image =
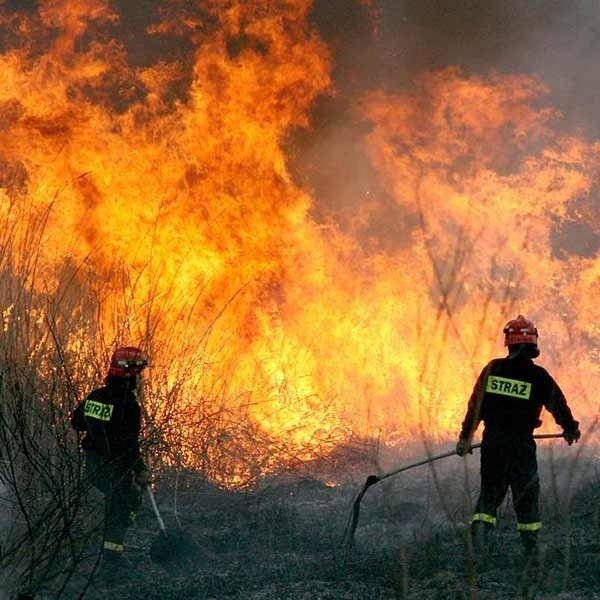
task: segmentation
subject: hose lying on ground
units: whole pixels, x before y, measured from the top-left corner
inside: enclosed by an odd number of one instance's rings
[[[345,545],[348,549],[352,548],[354,541],[354,536],[358,523],[360,511],[360,504],[367,490],[373,485],[388,478],[407,470],[445,458],[456,454],[455,450],[429,457],[419,461],[405,465],[379,476],[375,475],[369,475],[353,503],[344,534]],[[543,439],[562,438],[563,434],[557,433],[555,434],[541,434],[532,436],[535,439]],[[472,444],[471,448],[475,449],[480,447],[482,443]]]

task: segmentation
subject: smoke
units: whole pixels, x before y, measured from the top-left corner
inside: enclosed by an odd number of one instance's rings
[[[545,92],[533,101],[533,105],[551,108],[555,116],[553,129],[562,135],[579,135],[589,140],[600,138],[600,120],[596,106],[596,92],[600,91],[600,74],[596,68],[600,53],[600,9],[597,4],[584,1],[521,1],[433,0],[378,0],[369,7],[359,4],[348,5],[344,0],[315,0],[311,19],[333,51],[335,93],[320,99],[313,111],[313,130],[297,132],[289,144],[294,176],[301,185],[310,190],[316,200],[312,215],[319,222],[333,221],[344,231],[355,235],[367,251],[386,251],[408,242],[416,224],[413,215],[397,205],[367,155],[364,139],[370,128],[360,111],[361,97],[373,90],[384,90],[389,93],[417,93],[424,74],[457,67],[465,77],[492,77],[498,74],[527,76],[545,86]],[[556,220],[552,238],[554,256],[561,258],[569,255],[592,256],[598,251],[597,233],[588,223],[590,216],[598,223],[598,210],[574,203],[562,218]],[[532,143],[523,150],[533,155],[541,148]],[[504,166],[496,169],[511,169],[509,156]]]
[[[572,106],[582,50],[578,29],[594,20],[596,10],[582,3],[509,3],[300,0],[279,3],[257,0],[236,3],[171,1],[45,0],[15,14],[15,3],[0,3],[0,57],[3,61],[0,121],[7,142],[0,155],[0,183],[8,200],[22,196],[45,207],[49,193],[61,192],[49,228],[57,254],[83,258],[110,283],[116,256],[137,276],[133,306],[140,316],[148,298],[161,298],[161,308],[174,322],[202,289],[194,317],[202,325],[235,297],[235,304],[219,318],[224,337],[214,334],[210,341],[230,377],[232,396],[253,384],[253,418],[281,436],[301,423],[338,431],[351,417],[371,430],[386,422],[402,436],[432,414],[439,432],[453,431],[477,365],[489,355],[493,333],[483,343],[481,331],[494,331],[498,317],[526,305],[539,315],[551,301],[570,316],[585,314],[578,330],[596,333],[597,309],[585,301],[595,289],[595,266],[569,261],[595,255],[598,215],[591,198],[597,186],[597,148],[577,132],[596,118],[584,103]],[[465,355],[469,371],[456,377],[453,360]],[[557,319],[552,326],[555,339],[572,326]],[[583,39],[596,43],[587,25]],[[58,229],[74,232],[67,241]]]
[[[595,92],[600,89],[600,75],[595,67],[600,53],[600,6],[584,0],[536,0],[529,2],[514,0],[504,1],[454,0],[376,0],[377,14],[375,21],[364,6],[344,11],[346,3],[340,0],[316,0],[312,17],[327,41],[331,41],[335,50],[336,82],[340,90],[384,86],[389,89],[407,89],[422,72],[456,66],[469,73],[486,74],[492,71],[527,74],[537,76],[551,89],[551,102],[564,113],[570,123],[594,128],[594,136],[598,135],[600,124],[594,105]]]

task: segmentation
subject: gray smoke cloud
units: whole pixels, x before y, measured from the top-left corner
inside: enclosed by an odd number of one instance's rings
[[[413,225],[381,186],[360,142],[365,132],[365,125],[357,118],[356,105],[362,93],[375,89],[397,92],[411,91],[422,73],[458,66],[465,75],[522,74],[538,78],[550,91],[542,101],[562,113],[557,126],[592,140],[600,137],[600,113],[596,97],[600,91],[600,4],[586,0],[376,0],[373,4],[377,17],[366,6],[341,0],[316,0],[311,20],[333,50],[336,96],[322,99],[314,110],[312,131],[300,133],[292,138],[292,167],[296,180],[311,191],[316,201],[313,211],[316,220],[333,220],[345,230],[363,227],[359,234],[366,248],[381,250],[402,240]],[[557,257],[569,254],[592,255],[598,251],[598,238],[584,220],[577,220],[573,213],[565,223],[557,223],[554,241]],[[359,217],[371,201],[380,205],[375,215],[365,221]],[[589,215],[585,218],[600,220],[600,212]]]
[[[600,56],[600,4],[586,0],[376,0],[375,5],[380,14],[373,23],[368,10],[360,5],[349,8],[346,0],[316,0],[312,19],[326,39],[332,42],[336,61],[336,81],[340,89],[381,86],[406,89],[420,73],[456,65],[467,72],[483,74],[493,71],[532,74],[550,86],[553,103],[564,113],[569,125],[587,126],[595,137],[600,135],[600,120],[597,109],[596,93],[600,90],[600,71],[597,67]]]

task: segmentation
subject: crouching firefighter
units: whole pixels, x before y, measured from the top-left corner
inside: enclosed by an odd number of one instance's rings
[[[85,432],[81,445],[85,453],[86,472],[90,482],[104,494],[104,532],[102,549],[103,560],[107,566],[121,564],[125,534],[142,500],[142,490],[151,482],[151,475],[140,455],[139,440],[141,413],[136,395],[141,382],[141,372],[147,365],[147,360],[141,350],[135,347],[121,347],[116,350],[112,356],[104,386],[94,390],[78,405],[71,418],[72,425],[77,431]]]
[[[516,319],[509,321],[504,328],[504,344],[508,349],[507,357],[492,360],[483,370],[478,378],[469,401],[456,449],[458,455],[463,456],[472,452],[471,441],[480,421],[484,422],[480,459],[481,489],[472,520],[471,531],[475,548],[481,550],[496,525],[496,513],[510,485],[521,541],[527,554],[536,549],[537,535],[542,526],[539,509],[539,482],[535,442],[532,431],[541,425],[540,414],[544,407],[551,413],[555,421],[563,430],[563,435],[569,446],[580,439],[579,423],[574,419],[561,390],[546,370],[532,361],[539,356],[537,329],[532,322],[520,315]]]

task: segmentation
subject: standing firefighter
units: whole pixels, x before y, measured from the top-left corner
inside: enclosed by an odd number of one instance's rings
[[[72,425],[78,431],[86,432],[81,444],[86,454],[86,470],[91,483],[105,495],[103,555],[106,566],[121,564],[125,534],[141,501],[141,489],[148,485],[151,478],[150,473],[140,455],[139,446],[140,418],[140,407],[136,398],[136,390],[140,381],[140,374],[147,365],[147,361],[141,350],[135,347],[120,347],[113,354],[104,386],[94,390],[78,406],[72,415]]]
[[[573,418],[562,391],[546,370],[532,361],[539,355],[537,330],[532,322],[519,315],[516,319],[508,322],[504,329],[504,345],[508,347],[508,357],[492,360],[481,372],[469,401],[456,449],[458,455],[463,456],[472,451],[471,440],[480,422],[485,424],[481,447],[481,490],[472,521],[471,530],[476,548],[481,549],[496,524],[496,513],[510,485],[518,523],[517,528],[527,554],[536,549],[538,531],[542,526],[539,509],[539,482],[533,430],[541,425],[540,416],[543,406],[549,411],[558,425],[562,427],[565,440],[570,445],[580,439],[579,424]]]

